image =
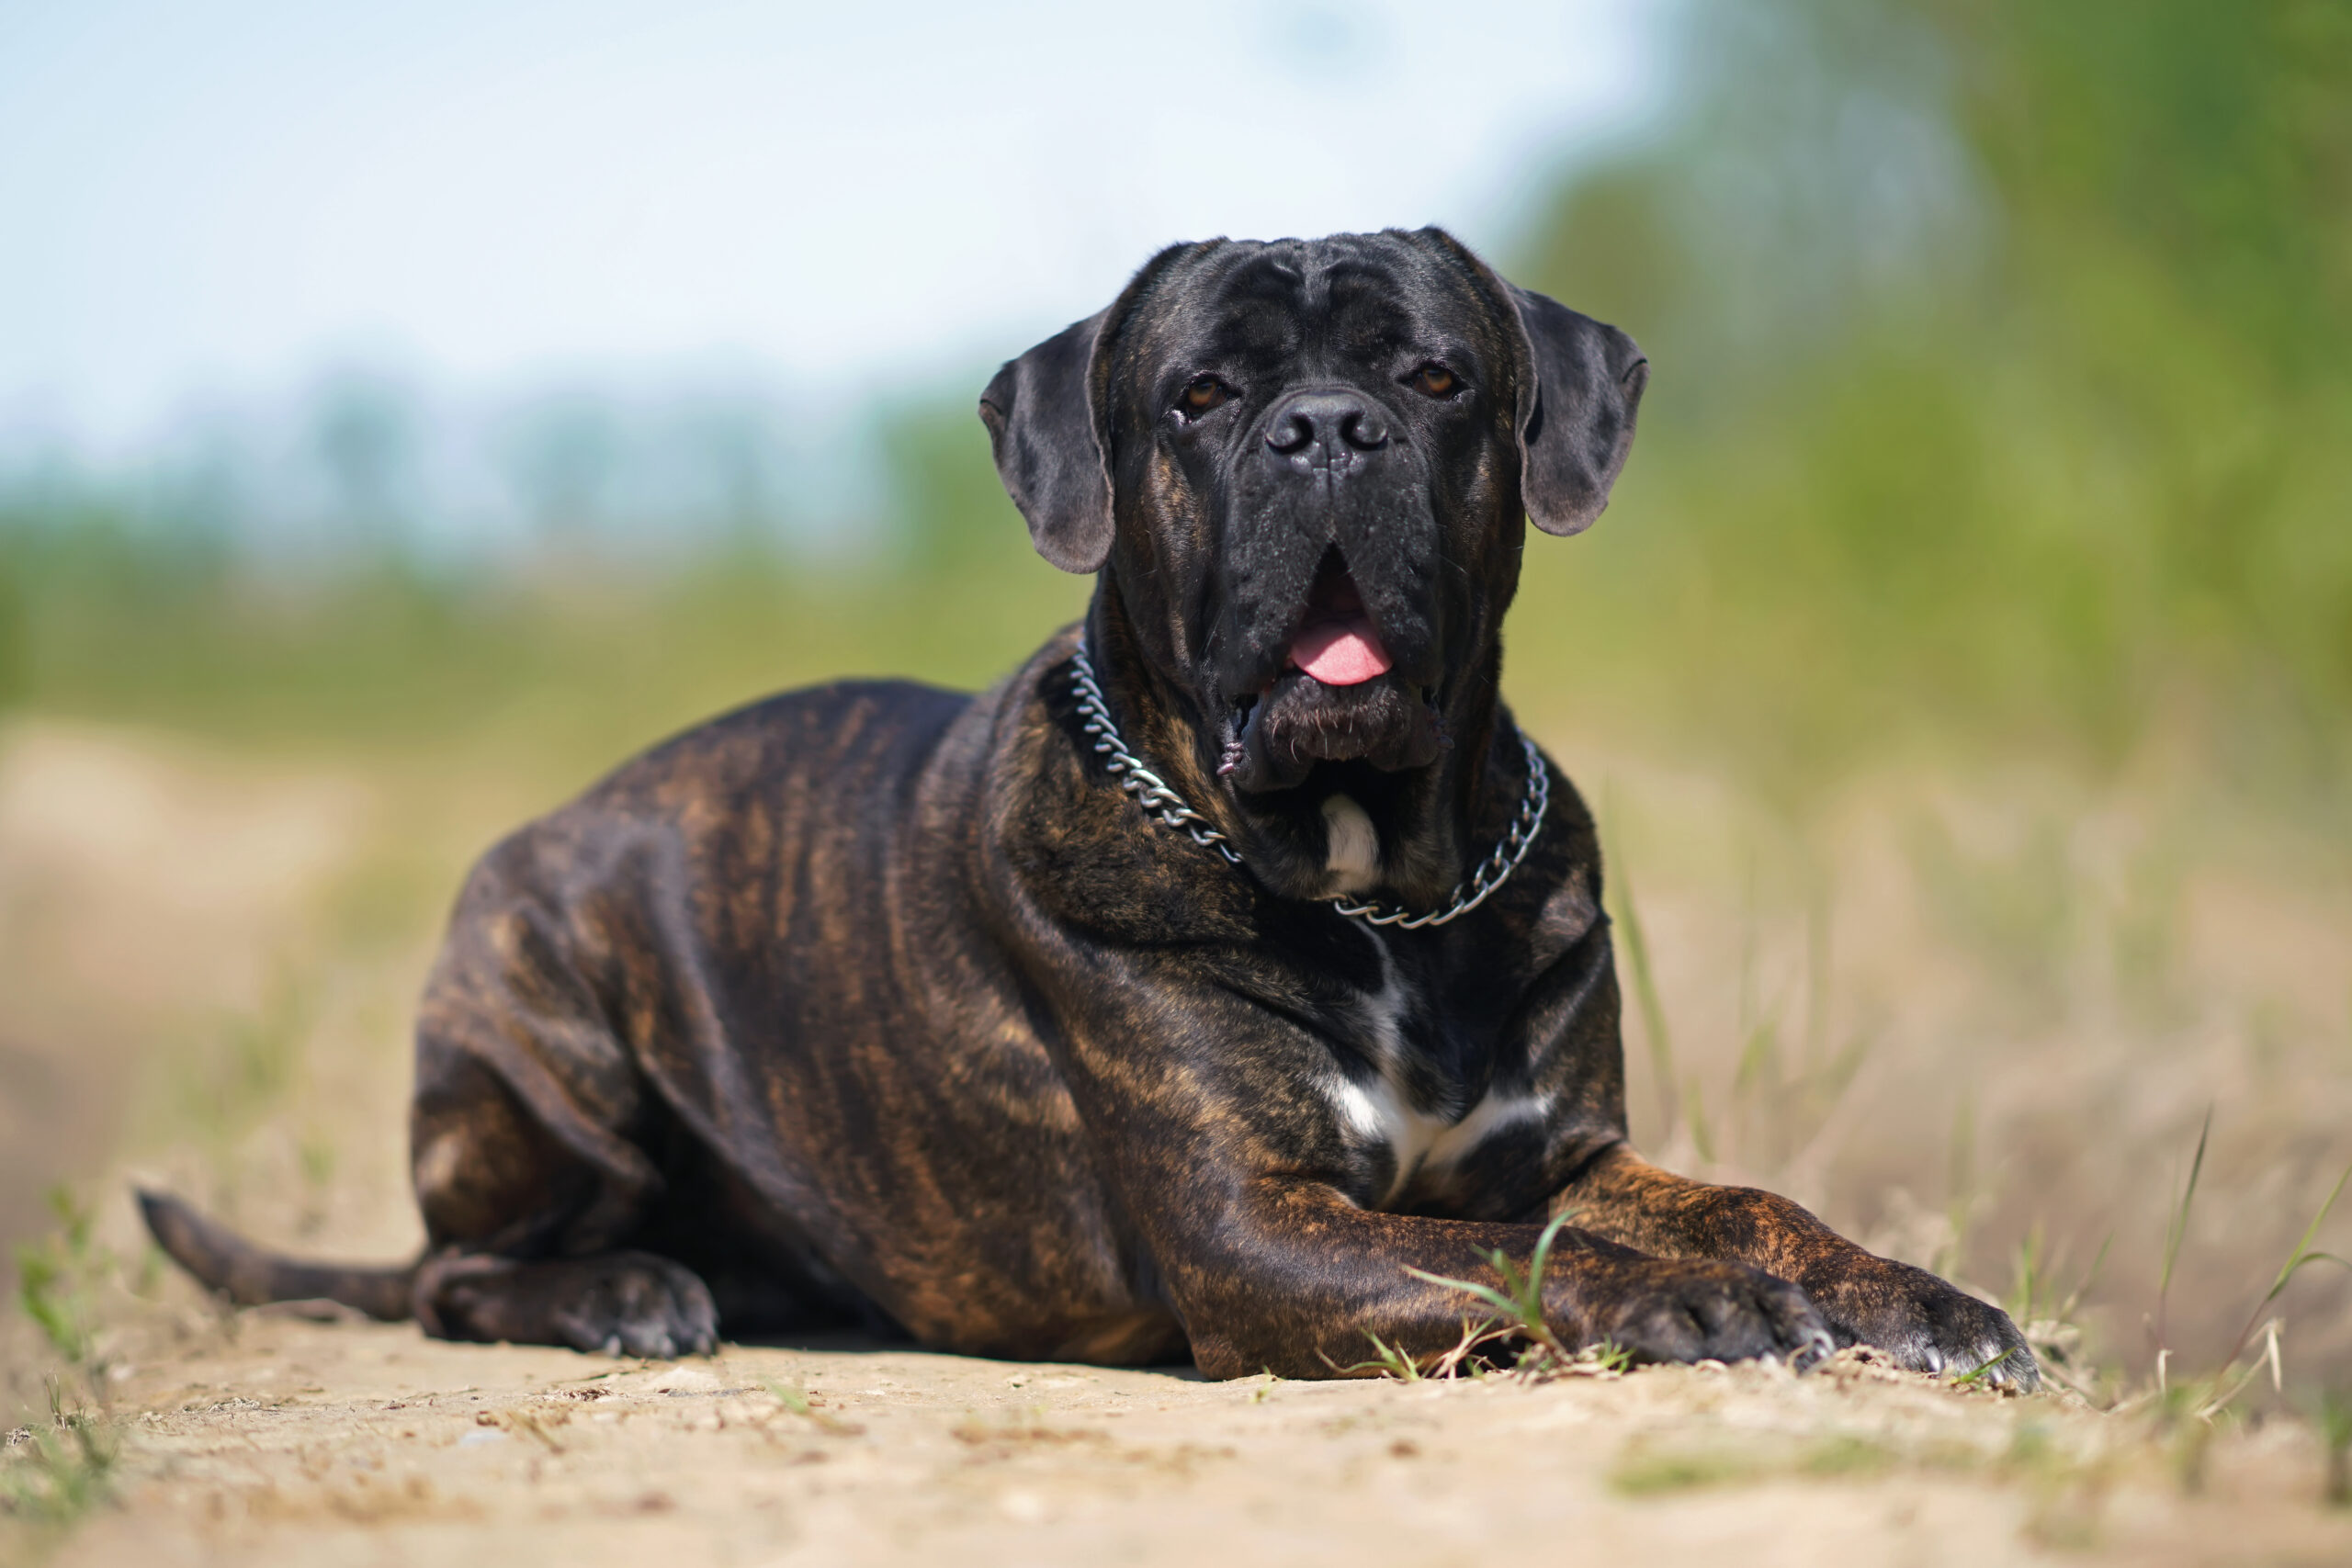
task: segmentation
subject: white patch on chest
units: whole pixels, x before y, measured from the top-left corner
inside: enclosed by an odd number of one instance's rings
[[[1384,986],[1362,1003],[1367,1053],[1378,1069],[1371,1083],[1362,1085],[1335,1071],[1328,1089],[1345,1125],[1361,1138],[1388,1146],[1395,1159],[1395,1172],[1380,1201],[1392,1201],[1421,1170],[1443,1171],[1503,1127],[1548,1114],[1548,1101],[1539,1095],[1490,1092],[1461,1114],[1442,1106],[1425,1111],[1416,1106],[1405,1084],[1406,1049],[1401,1024],[1416,999],[1391,963],[1385,942],[1379,942]]]
[[[1378,882],[1380,848],[1376,829],[1361,805],[1342,793],[1326,797],[1321,809],[1327,826],[1329,886],[1333,893],[1354,895],[1369,891]]]

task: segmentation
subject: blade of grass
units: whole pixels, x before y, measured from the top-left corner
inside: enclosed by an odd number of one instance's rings
[[[2352,1269],[2352,1262],[2336,1255],[2312,1249],[2311,1245],[2352,1176],[2352,1166],[2347,1166],[2312,1218],[2265,1295],[2259,1300],[2223,1365],[2233,1365],[2252,1340],[2267,1308],[2281,1295],[2295,1275],[2311,1263],[2327,1262]]]
[[[1987,1375],[2008,1360],[2015,1351],[2011,1349],[2006,1349],[1985,1361],[1965,1375],[1953,1379],[1949,1386],[1960,1388],[1970,1386]]]
[[[2010,1316],[2022,1326],[2036,1319],[2034,1309],[2040,1303],[2040,1292],[2046,1282],[2047,1264],[2044,1256],[2045,1245],[2042,1226],[2038,1220],[2018,1242],[2015,1249],[2013,1273],[2016,1282],[2010,1297]]]
[[[2167,1326],[2168,1292],[2181,1245],[2185,1239],[2188,1216],[2200,1176],[2210,1135],[2212,1110],[2210,1105],[2204,1117],[2188,1179],[2169,1218],[2154,1333],[2160,1356],[2168,1349]]]
[[[1950,1238],[1932,1262],[1932,1271],[1946,1276],[1959,1271],[1977,1203],[1974,1176],[1976,1086],[1963,1080],[1955,1108],[1948,1154],[1947,1219]]]
[[[2115,1234],[2111,1230],[2104,1236],[2089,1269],[2056,1313],[2057,1321],[2071,1321],[2081,1302],[2095,1285],[2101,1272]]]
[[[1464,1293],[1491,1308],[1501,1321],[1564,1357],[1568,1354],[1551,1329],[1543,1306],[1542,1283],[1556,1237],[1577,1211],[1570,1207],[1555,1215],[1544,1227],[1530,1255],[1529,1268],[1523,1274],[1506,1252],[1498,1247],[1486,1256],[1502,1281],[1502,1289],[1476,1281],[1442,1276],[1408,1266],[1405,1272],[1424,1281]]]
[[[1351,1376],[1359,1372],[1374,1371],[1401,1382],[1423,1381],[1424,1374],[1416,1359],[1383,1339],[1376,1332],[1366,1329],[1363,1337],[1374,1347],[1374,1359],[1342,1366],[1318,1349],[1317,1356],[1339,1376]]]
[[[1626,955],[1632,971],[1636,1003],[1642,1016],[1660,1103],[1661,1140],[1671,1136],[1680,1119],[1675,1056],[1620,836],[1612,829],[1608,835],[1605,857],[1610,872],[1605,886],[1613,893],[1625,941]],[[1607,818],[1612,824],[1616,819],[1613,784],[1607,791],[1611,807]]]
[[[1453,1290],[1469,1295],[1507,1319],[1515,1320],[1518,1314],[1516,1305],[1512,1300],[1492,1287],[1478,1282],[1438,1275],[1408,1266],[1406,1272],[1429,1283]]]
[[[1695,1149],[1702,1161],[1711,1166],[1716,1162],[1717,1156],[1713,1126],[1706,1113],[1702,1083],[1698,1075],[1693,1073],[1687,1085],[1688,1124]]]
[[[2352,1506],[2352,1399],[2331,1390],[2322,1395],[2317,1414],[2319,1430],[2326,1457],[2322,1499],[2324,1506],[2334,1507]]]

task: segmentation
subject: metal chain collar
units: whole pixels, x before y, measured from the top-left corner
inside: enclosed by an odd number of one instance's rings
[[[1216,829],[1124,743],[1092,666],[1085,635],[1081,630],[1074,651],[1072,684],[1085,732],[1124,790],[1160,826],[1186,833],[1195,843],[1213,850],[1237,869],[1244,863],[1225,835]],[[1445,924],[1478,907],[1514,873],[1540,832],[1549,796],[1548,769],[1536,745],[1521,732],[1528,771],[1528,785],[1518,814],[1506,836],[1466,881],[1457,886],[1444,908],[1418,916],[1377,901],[1356,901],[1341,895],[1326,900],[1337,912],[1375,926],[1416,930]]]

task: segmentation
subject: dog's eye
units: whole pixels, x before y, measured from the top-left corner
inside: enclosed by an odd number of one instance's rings
[[[1420,366],[1408,379],[1408,383],[1415,389],[1430,398],[1448,398],[1458,387],[1457,379],[1452,371],[1441,365],[1430,363]]]
[[[1187,413],[1193,416],[1203,414],[1220,405],[1231,396],[1231,389],[1214,375],[1202,375],[1187,384],[1182,395],[1182,404]]]

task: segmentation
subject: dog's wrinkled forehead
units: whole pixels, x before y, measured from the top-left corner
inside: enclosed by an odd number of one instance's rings
[[[1271,242],[1216,242],[1187,249],[1118,324],[1105,388],[1126,419],[1151,418],[1177,383],[1206,372],[1248,377],[1251,392],[1275,391],[1278,381],[1363,375],[1408,355],[1465,361],[1501,392],[1520,370],[1513,351],[1517,324],[1503,318],[1510,302],[1497,299],[1463,265],[1402,234],[1373,234]]]

